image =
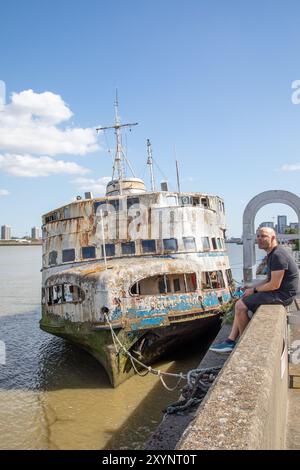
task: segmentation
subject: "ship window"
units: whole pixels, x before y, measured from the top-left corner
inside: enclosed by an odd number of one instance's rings
[[[51,251],[49,254],[49,263],[50,267],[52,265],[56,265],[57,263],[57,255],[58,255],[57,251]]]
[[[197,278],[196,273],[181,273],[179,274],[169,274],[152,276],[135,282],[129,290],[130,295],[139,295],[143,296],[150,295],[152,296],[162,294],[173,293],[183,293],[194,292],[197,288]]]
[[[225,206],[223,201],[222,204],[223,213],[225,213]]]
[[[203,272],[202,275],[202,288],[205,289],[209,289],[224,288],[225,284],[223,275],[222,271],[212,271],[208,272]]]
[[[129,209],[132,205],[137,204],[139,204],[139,198],[137,197],[133,198],[127,198],[127,209]]]
[[[205,207],[206,208],[210,207],[209,206],[208,198],[206,197],[202,197],[201,200],[201,205]]]
[[[202,237],[202,239],[203,251],[209,251],[210,249],[210,245],[209,238],[207,237]]]
[[[105,253],[107,257],[110,257],[115,256],[115,244],[105,244]],[[102,257],[104,257],[104,253],[103,246],[102,244]]]
[[[163,239],[164,250],[167,251],[177,251],[178,249],[178,244],[177,239],[173,238],[169,238],[171,239]]]
[[[48,305],[52,305],[66,303],[75,303],[82,302],[85,297],[83,290],[77,286],[69,284],[63,284],[59,285],[51,286],[45,290],[48,290],[47,301]]]
[[[177,204],[177,197],[175,196],[167,196],[167,205],[170,206],[176,206]]]
[[[185,250],[187,250],[196,251],[196,247],[195,238],[193,237],[183,237],[184,246]]]
[[[94,258],[96,257],[96,247],[92,246],[85,246],[87,247],[82,247],[82,257],[83,259]]]
[[[70,218],[70,207],[65,207],[64,210],[64,217],[65,219]]]
[[[156,241],[154,240],[148,239],[150,240],[142,240],[142,249],[143,253],[151,253],[156,252]]]
[[[56,212],[54,212],[52,213],[45,218],[45,223],[46,223],[58,220],[58,213]]]
[[[75,249],[66,249],[62,251],[62,261],[65,262],[70,262],[75,260]]]
[[[133,285],[130,290],[130,294],[133,295],[139,295],[140,293],[140,291],[139,282],[137,282],[134,284]]]
[[[182,196],[180,199],[182,205],[189,205],[190,203],[190,197],[188,196]]]
[[[94,212],[97,213],[97,210],[99,206],[107,204],[107,201],[105,200],[103,201],[98,201],[94,202]]]
[[[41,295],[42,304],[45,304],[46,300],[46,292],[45,288],[42,288]]]
[[[158,284],[159,293],[165,293],[170,292],[170,282],[167,276],[164,276],[160,278],[159,277]]]
[[[222,245],[221,240],[220,238],[217,238],[217,244],[219,249],[222,249]]]
[[[102,205],[106,205],[108,206],[110,205],[114,207],[117,212],[119,209],[119,201],[118,199],[116,200],[108,200],[98,201],[94,203],[94,210],[96,214],[97,212],[98,207]]]
[[[195,206],[200,205],[200,198],[198,197],[192,197],[192,205]]]
[[[131,254],[135,254],[135,242],[124,242],[126,243],[121,243],[122,254],[125,255]]]
[[[216,238],[212,238],[211,241],[212,239],[212,245],[214,250],[218,249],[217,248]]]

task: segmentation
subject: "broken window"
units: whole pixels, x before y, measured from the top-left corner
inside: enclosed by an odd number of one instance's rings
[[[185,250],[190,251],[196,251],[196,247],[195,238],[193,237],[183,237],[184,246]]]
[[[210,207],[209,206],[209,204],[208,197],[201,197],[201,205],[206,208]]]
[[[233,278],[231,269],[227,269],[225,270],[228,283],[228,285],[232,285],[234,281]]]
[[[168,238],[170,239],[163,239],[164,250],[167,251],[178,251],[178,244],[177,239],[173,238]]]
[[[224,288],[225,284],[223,275],[222,271],[218,271],[202,272],[201,280],[202,282],[202,289],[209,289]]]
[[[200,205],[200,198],[198,197],[192,197],[192,205],[195,206]]]
[[[110,257],[115,256],[115,244],[105,244],[105,253],[107,257]],[[102,250],[102,257],[104,257],[104,253],[103,244],[101,248]]]
[[[135,242],[123,242],[125,243],[121,243],[121,248],[123,256],[124,255],[135,254]]]
[[[131,295],[154,295],[172,293],[181,293],[194,292],[197,288],[197,278],[196,273],[182,273],[178,274],[169,274],[152,276],[141,280],[133,284],[129,291]]]
[[[66,249],[62,251],[62,261],[65,262],[71,262],[75,260],[75,249]]]
[[[49,254],[49,266],[54,265],[58,264],[57,263],[57,258],[58,254],[57,251],[51,251]]]
[[[203,249],[203,251],[208,251],[210,250],[210,246],[209,237],[203,237],[201,238]]]
[[[170,292],[170,282],[167,276],[166,275],[158,279],[158,285],[159,293],[166,293]]]
[[[140,291],[139,282],[137,282],[134,284],[133,285],[130,290],[130,294],[133,295],[139,295],[140,293]]]
[[[92,246],[85,246],[87,247],[82,247],[82,257],[83,259],[96,258],[96,247]]]
[[[60,285],[51,286],[46,289],[47,293],[47,301],[48,305],[52,305],[66,303],[75,303],[82,302],[85,297],[83,290],[77,286],[65,283]]]
[[[148,239],[150,240],[142,240],[142,252],[145,253],[151,253],[156,252],[156,241],[154,240]]]

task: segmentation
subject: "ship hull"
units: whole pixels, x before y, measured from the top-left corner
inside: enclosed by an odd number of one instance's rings
[[[115,327],[114,332],[122,345],[135,357],[145,365],[150,365],[166,354],[173,351],[199,337],[199,349],[205,341],[204,334],[220,326],[220,312],[204,313],[197,319],[183,321],[158,328],[129,332],[122,328]],[[41,329],[49,333],[65,339],[90,353],[104,367],[112,386],[116,387],[136,373],[131,362],[125,353],[117,351],[113,341],[110,328],[104,328],[88,323],[73,323],[48,313],[44,312],[40,325]],[[136,366],[143,372],[143,368]]]

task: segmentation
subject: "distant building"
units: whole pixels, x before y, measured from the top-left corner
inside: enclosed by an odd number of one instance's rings
[[[39,239],[40,239],[40,228],[38,227],[33,227],[31,230],[31,238],[36,240]]]
[[[259,228],[264,227],[268,227],[274,229],[274,222],[262,222],[259,226]]]
[[[277,232],[278,234],[282,234],[284,233],[286,228],[287,228],[287,216],[283,215],[278,215],[277,218],[277,224],[278,228]]]
[[[1,228],[1,239],[4,240],[10,240],[11,238],[11,227],[7,225],[3,225]]]
[[[299,223],[290,223],[289,226],[291,229],[299,229]]]

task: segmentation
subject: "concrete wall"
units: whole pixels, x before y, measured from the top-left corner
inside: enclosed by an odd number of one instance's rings
[[[195,419],[187,428],[177,446],[179,450],[201,449],[205,450],[212,449],[284,449],[286,421],[288,378],[287,355],[287,341],[286,310],[281,306],[261,306],[256,313],[235,350],[230,356],[218,378],[200,407]]]

